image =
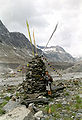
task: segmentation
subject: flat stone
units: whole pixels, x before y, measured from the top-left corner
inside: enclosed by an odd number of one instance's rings
[[[34,114],[34,116],[37,120],[38,119],[43,117],[43,112],[42,111],[38,111],[38,112]]]
[[[0,104],[2,104],[4,100],[0,98]]]
[[[79,108],[78,113],[82,113],[82,109],[80,109]]]
[[[22,120],[35,120],[35,119],[32,112],[31,112]]]
[[[68,103],[65,101],[64,100],[62,104],[65,105]]]
[[[78,96],[82,98],[82,94],[78,94],[80,95]]]
[[[15,107],[20,106],[19,102],[16,102],[11,100],[3,107],[3,111],[4,109],[7,113],[8,112],[14,109]]]
[[[47,98],[43,96],[39,96],[38,98],[42,98],[46,99]]]
[[[0,120],[35,120],[33,119],[24,119],[25,117],[30,118],[28,117],[30,113],[30,110],[28,109],[24,106],[19,106],[21,107],[17,107],[15,108],[11,111],[0,117]],[[30,116],[31,116],[31,115],[30,114]]]
[[[6,98],[7,96],[10,97],[13,95],[10,93],[6,93],[5,96]]]
[[[34,105],[34,103],[30,103],[28,106],[28,109],[33,113],[37,112],[38,110]]]
[[[76,118],[81,118],[82,117],[82,113],[77,113],[76,116]]]

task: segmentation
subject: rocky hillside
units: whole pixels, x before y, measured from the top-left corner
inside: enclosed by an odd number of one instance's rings
[[[14,62],[19,62],[23,60],[27,60],[28,62],[28,58],[29,60],[32,56],[32,51],[31,47],[30,42],[25,36],[24,34],[17,32],[9,32],[8,30],[2,22],[1,20],[0,22],[0,61],[10,62],[14,61],[12,62],[16,61]],[[46,51],[43,51],[45,55],[49,60],[49,61],[54,62],[74,62],[75,59],[61,47],[59,46],[50,46],[52,47],[47,47],[45,50]],[[38,52],[41,56],[42,51],[40,50],[44,50],[44,47],[45,46],[38,46]]]
[[[37,47],[42,49],[41,50],[45,53],[47,58],[52,61],[61,62],[74,62],[75,60],[70,54],[65,51],[62,47],[58,46],[54,46],[48,47],[44,50],[45,47],[43,46],[39,46]]]
[[[31,49],[29,40],[26,38],[24,34],[17,32],[9,32],[6,27],[5,27],[1,21],[0,22],[0,42],[3,43],[7,43],[5,44],[10,45],[14,47],[24,48],[27,47],[29,49]]]
[[[31,46],[29,41],[25,36],[24,34],[17,32],[9,32],[2,22],[0,20],[0,62],[18,62],[16,63],[27,60],[28,61],[32,56]],[[41,53],[41,50],[38,49],[39,53]]]
[[[78,57],[77,59],[76,57],[76,61],[82,61],[82,57]]]
[[[70,67],[66,70],[64,71],[67,72],[71,72],[69,73],[74,72],[82,72],[82,61],[77,61],[74,65]]]

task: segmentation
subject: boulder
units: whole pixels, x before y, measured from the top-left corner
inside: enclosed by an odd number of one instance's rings
[[[35,119],[32,112],[31,112],[22,120],[35,120]]]
[[[0,98],[0,103],[1,105],[4,101],[5,100]]]
[[[30,119],[33,118],[31,117],[31,111],[24,106],[22,105],[22,106],[14,108],[13,110],[0,117],[0,120],[34,120],[34,119]],[[31,117],[31,118],[30,117]],[[27,119],[26,119],[27,118]],[[29,119],[28,119],[29,118]]]
[[[40,120],[43,116],[43,112],[42,111],[38,111],[38,112],[34,114],[34,117],[37,119],[35,120]]]
[[[19,102],[16,102],[11,100],[3,107],[3,111],[4,109],[7,113],[8,112],[14,109],[15,107],[20,106]]]

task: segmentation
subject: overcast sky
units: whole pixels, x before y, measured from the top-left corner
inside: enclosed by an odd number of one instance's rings
[[[82,56],[82,0],[0,0],[0,18],[4,24],[5,24],[9,31],[16,31],[24,33],[28,38],[28,35],[26,25],[26,19],[28,20],[30,28],[31,34],[32,37],[33,35],[33,28],[35,32],[36,44],[41,45],[46,45],[47,42],[50,36],[54,29],[57,22],[59,23],[58,26],[57,30],[54,35],[49,44],[49,46],[54,46],[58,45],[64,48],[64,49],[75,57],[76,56]]]

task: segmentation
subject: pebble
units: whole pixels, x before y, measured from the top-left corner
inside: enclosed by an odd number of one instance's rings
[[[2,104],[4,100],[5,99],[1,99],[0,97],[0,104]]]
[[[82,117],[82,113],[77,113],[75,117],[77,118]]]
[[[34,114],[34,116],[37,120],[38,119],[43,117],[43,112],[42,111],[38,111],[38,112]]]
[[[67,103],[67,101],[63,101],[63,103],[61,104],[66,105]]]
[[[78,96],[82,98],[82,94],[78,94],[80,95]]]

